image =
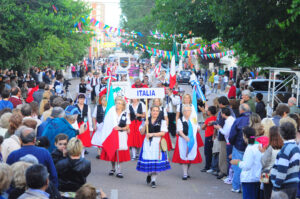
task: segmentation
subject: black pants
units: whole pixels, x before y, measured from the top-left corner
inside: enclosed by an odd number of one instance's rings
[[[170,134],[174,137],[175,137],[176,133],[176,121],[175,123],[176,117],[176,113],[168,113],[168,117],[169,121],[168,128]]]
[[[267,184],[264,183],[264,191],[263,189],[264,195],[264,199],[270,199],[271,197],[272,190],[273,186],[271,182],[271,181]]]
[[[92,103],[93,102],[96,96],[95,87],[96,86],[92,86],[91,99]]]
[[[208,137],[205,137],[205,143],[204,147],[205,161],[206,159],[205,169],[209,170],[211,168],[212,158],[212,153],[213,143],[212,136]]]

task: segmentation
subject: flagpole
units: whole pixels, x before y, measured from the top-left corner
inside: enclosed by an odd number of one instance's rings
[[[146,98],[145,102],[146,100],[146,123],[148,123],[148,101]],[[148,135],[149,131],[149,125],[146,125],[146,137]]]

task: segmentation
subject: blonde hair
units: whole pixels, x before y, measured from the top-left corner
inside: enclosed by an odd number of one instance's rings
[[[72,138],[71,141],[70,139],[67,145],[67,151],[69,156],[77,156],[81,155],[83,149],[83,145],[81,141],[82,140],[80,140],[76,138]]]
[[[124,99],[122,98],[116,98],[115,103],[117,104],[118,101],[121,101],[123,106],[122,112],[123,111],[126,109],[126,103]]]
[[[191,105],[192,103],[192,98],[190,94],[184,94],[182,98],[182,105],[184,101],[185,96],[186,97],[189,97],[190,103]]]
[[[153,105],[154,103],[154,101],[158,100],[159,102],[159,106],[163,105],[162,104],[162,102],[160,98],[154,98],[152,102]]]
[[[76,191],[76,194],[75,199],[96,199],[97,197],[97,193],[96,188],[92,185],[88,184],[84,184],[81,188]]]
[[[43,97],[39,107],[39,112],[41,115],[44,111],[45,104],[49,102],[51,96],[51,92],[50,91],[46,91],[43,93]]]
[[[27,162],[21,161],[14,163],[11,167],[13,173],[13,177],[12,181],[14,184],[15,188],[19,188],[21,189],[26,187],[26,179],[25,175],[26,169],[33,165],[32,164]]]
[[[271,127],[275,126],[275,125],[272,119],[268,118],[264,118],[261,122],[261,124],[263,127],[264,131],[264,135],[268,137],[269,137],[269,132]]]
[[[0,194],[1,194],[8,189],[11,183],[12,179],[12,170],[10,166],[8,164],[4,163],[0,163]]]
[[[296,130],[297,130],[297,125],[296,121],[292,118],[288,116],[289,117],[285,117],[281,119],[280,120],[279,122],[280,126],[284,123],[289,122],[293,124]]]

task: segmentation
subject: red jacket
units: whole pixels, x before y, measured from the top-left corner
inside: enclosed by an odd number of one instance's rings
[[[234,98],[235,100],[236,96],[236,87],[233,85],[232,85],[229,90],[228,95],[228,99]]]

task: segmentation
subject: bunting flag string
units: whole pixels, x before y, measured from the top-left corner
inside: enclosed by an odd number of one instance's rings
[[[178,56],[189,57],[194,55],[195,56],[201,55],[199,56],[203,59],[212,59],[221,58],[227,55],[234,55],[234,50],[224,51],[226,52],[212,53],[207,53],[207,51],[205,47],[201,48],[200,46],[200,48],[191,50],[178,51]],[[161,50],[149,47],[145,45],[134,42],[131,40],[122,40],[121,43],[123,45],[130,46],[141,49],[144,53],[144,51],[148,52],[151,56],[156,56],[166,58],[170,60],[172,60],[171,59],[173,55],[172,51],[169,51]]]

